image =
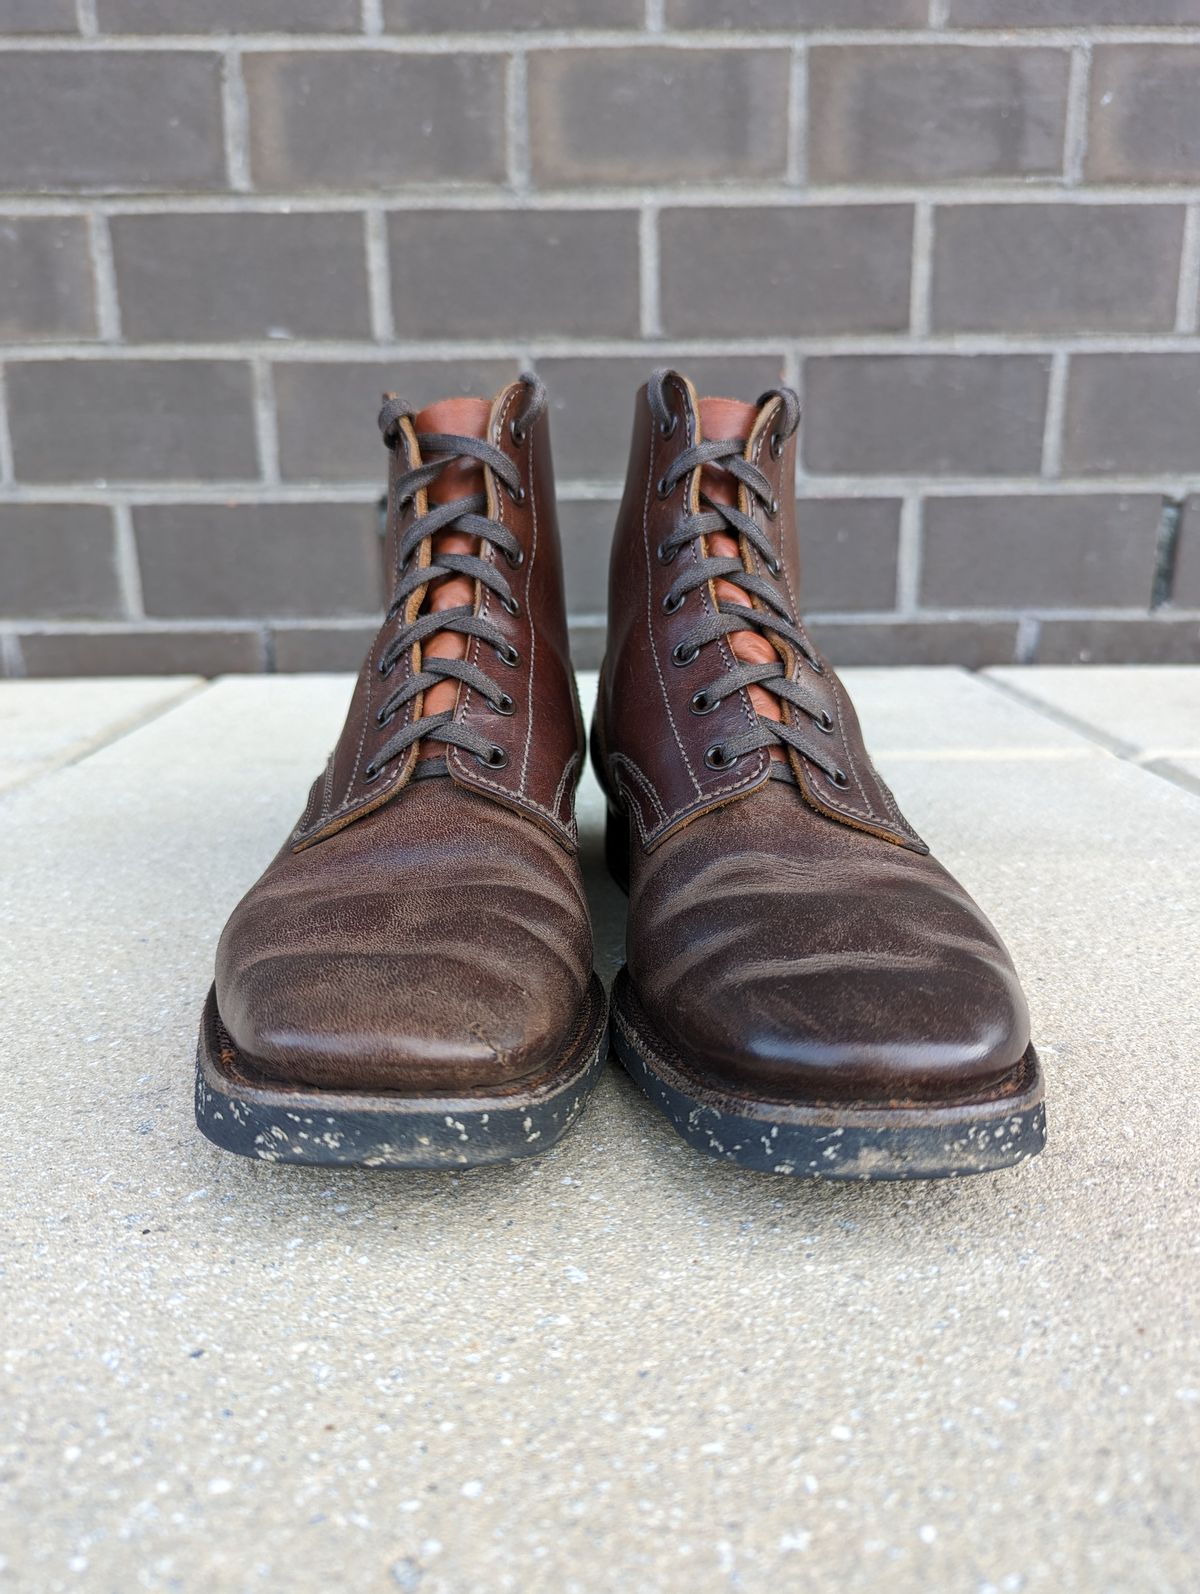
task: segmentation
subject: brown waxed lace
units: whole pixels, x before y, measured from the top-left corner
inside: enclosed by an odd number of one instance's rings
[[[691,666],[709,643],[737,631],[756,631],[773,643],[786,642],[796,649],[816,675],[824,668],[773,581],[756,572],[747,572],[740,557],[707,555],[702,541],[694,559],[675,579],[661,602],[666,613],[679,612],[692,592],[724,577],[760,603],[756,608],[721,598],[674,647],[671,660],[679,667]],[[845,773],[812,736],[813,731],[829,735],[835,724],[827,710],[802,683],[788,678],[782,658],[766,663],[739,663],[692,695],[692,710],[700,715],[714,711],[725,698],[756,684],[805,717],[802,721],[774,720],[754,714],[750,727],[709,747],[704,758],[710,769],[728,768],[746,754],[779,743],[791,747],[822,770],[837,787],[849,784]],[[700,487],[701,512],[687,515],[658,545],[657,555],[662,564],[672,564],[682,548],[713,533],[732,532],[752,548],[771,577],[778,577],[781,568],[767,534],[737,506],[714,500]],[[660,497],[667,498],[681,479],[704,467],[723,470],[758,500],[771,520],[779,513],[769,478],[744,456],[745,441],[733,440],[699,441],[677,456],[656,485]],[[798,396],[786,386],[761,395],[758,406],[777,398],[782,413],[769,442],[774,455],[798,428],[800,412]],[[664,389],[668,369],[654,371],[646,392],[651,412],[663,436],[672,436],[679,419],[669,408]]]
[[[512,529],[486,515],[487,493],[481,492],[438,505],[412,520],[398,548],[398,567],[402,574],[384,623],[398,619],[412,594],[448,575],[466,576],[495,594],[507,614],[519,614],[520,605],[499,565],[476,554],[439,552],[428,566],[409,565],[424,540],[451,529],[492,544],[514,570],[523,563],[524,553]],[[423,462],[400,476],[396,484],[397,513],[456,459],[471,458],[491,470],[517,504],[526,496],[517,465],[499,448],[482,439],[450,433],[416,434]],[[380,657],[379,671],[386,679],[409,648],[442,631],[478,638],[509,668],[519,663],[519,654],[492,622],[468,605],[422,613],[398,629]],[[508,761],[505,752],[473,727],[455,722],[451,711],[417,719],[394,734],[375,754],[363,773],[368,781],[376,778],[384,766],[416,742],[426,738],[470,751],[484,767],[501,768]],[[389,724],[409,701],[444,680],[456,680],[478,692],[498,714],[512,714],[515,700],[484,670],[464,659],[430,658],[382,703],[376,717],[380,726]],[[519,443],[546,406],[546,391],[536,375],[522,374],[529,396],[512,425],[512,436]],[[396,447],[399,420],[412,414],[410,406],[396,398],[386,400],[378,419],[386,447]]]

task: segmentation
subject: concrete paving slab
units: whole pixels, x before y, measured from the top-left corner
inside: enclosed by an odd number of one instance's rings
[[[263,1166],[222,1155],[191,1125],[191,1051],[220,923],[293,822],[345,705],[345,677],[220,683],[111,746],[0,799],[9,852],[0,975],[5,1073],[0,1364],[0,1588],[43,1591],[419,1590],[421,1594],[826,1590],[957,1591],[1192,1590],[1200,1546],[1200,1411],[1196,948],[1200,933],[1200,799],[1114,758],[1037,756],[1037,717],[983,682],[966,680],[982,756],[989,715],[1031,714],[1011,758],[880,758],[909,816],[964,877],[1008,939],[1025,978],[1049,1078],[1050,1145],[1041,1159],[1001,1176],[923,1186],[823,1187],[741,1172],[693,1154],[614,1068],[572,1135],[539,1162],[467,1173],[405,1175]],[[584,793],[585,848],[609,966],[622,900],[598,872],[597,792]]]
[[[1048,708],[1062,720],[1144,762],[1182,757],[1200,758],[1200,666],[1097,666],[1084,668],[1058,667],[997,668],[985,672],[986,677],[997,682],[1018,697]]]
[[[164,677],[151,679],[23,680],[0,682],[0,791],[57,767],[107,742],[201,686],[199,677]]]

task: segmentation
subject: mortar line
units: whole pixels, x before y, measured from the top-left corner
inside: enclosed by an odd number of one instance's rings
[[[528,101],[527,55],[523,49],[514,49],[508,63],[506,74],[506,161],[509,184],[514,194],[521,195],[527,193],[530,187],[530,149]]]
[[[643,206],[639,214],[639,329],[643,337],[656,338],[661,336],[660,259],[657,207],[649,204]]]
[[[1068,353],[1058,350],[1052,356],[1048,385],[1042,447],[1041,474],[1049,479],[1061,475],[1066,394],[1069,364]]]
[[[381,480],[313,482],[281,478],[274,482],[262,479],[129,481],[100,486],[86,482],[59,484],[9,482],[0,487],[0,504],[63,505],[128,503],[135,506],[169,503],[222,504],[232,498],[244,503],[299,504],[358,504],[375,502],[381,494]],[[807,500],[901,498],[918,491],[924,499],[949,497],[1064,498],[1075,496],[1121,497],[1139,495],[1182,499],[1200,492],[1200,475],[1167,483],[1155,478],[1093,477],[1048,480],[1041,477],[1008,478],[844,477],[800,472],[797,477],[798,492]],[[620,500],[623,482],[616,477],[608,480],[564,480],[556,485],[560,501]],[[523,350],[522,365],[535,364]]]
[[[273,486],[279,483],[278,423],[273,378],[269,362],[261,359],[251,361],[256,446],[262,483]]]
[[[226,32],[187,34],[108,34],[100,36],[14,35],[5,39],[5,51],[48,54],[218,52],[234,48],[251,53],[287,51],[298,53],[382,53],[421,55],[446,53],[446,33],[352,33]],[[1080,46],[1078,26],[962,28],[832,28],[820,30],[821,45],[900,46],[927,49],[952,44],[980,52],[1000,46],[1059,51],[1103,44],[1200,44],[1200,24],[1096,24],[1087,26],[1088,46]],[[475,54],[508,54],[515,48],[550,50],[581,48],[624,50],[666,45],[682,52],[714,49],[743,52],[792,47],[799,28],[746,31],[709,27],[656,34],[631,28],[565,28],[472,32],[467,28],[454,35],[454,49]]]
[[[1197,332],[1200,313],[1200,204],[1193,203],[1186,208],[1179,272],[1175,327],[1176,332],[1184,334]]]
[[[919,611],[920,580],[923,551],[923,503],[919,493],[913,492],[905,497],[902,503],[899,520],[897,551],[896,592],[896,613],[909,619]]]
[[[145,619],[144,598],[137,545],[129,502],[116,502],[112,509],[116,571],[122,604],[127,617],[136,620]]]
[[[1088,141],[1088,101],[1092,52],[1090,44],[1081,44],[1071,50],[1064,132],[1063,165],[1064,179],[1068,184],[1077,185],[1082,181]]]
[[[634,210],[645,201],[676,208],[707,208],[732,202],[738,209],[825,209],[932,202],[941,207],[992,205],[1180,206],[1200,203],[1200,184],[1066,187],[1059,176],[1017,184],[1007,180],[973,183],[818,185],[797,189],[785,179],[755,183],[717,182],[701,183],[597,184],[579,188],[549,187],[530,192],[523,200],[532,210],[551,211]],[[510,206],[512,194],[505,183],[454,183],[416,181],[401,192],[382,196],[377,189],[343,188],[335,192],[268,190],[154,193],[98,187],[82,191],[39,193],[0,190],[0,212],[9,215],[71,216],[99,208],[109,215],[268,212],[311,214],[377,208],[392,210],[498,211]]]
[[[385,218],[382,210],[372,209],[364,213],[364,245],[365,249],[372,339],[385,344],[394,338],[390,261]]]
[[[88,246],[93,282],[98,337],[107,342],[119,342],[122,335],[120,308],[110,230],[108,219],[102,212],[92,211],[87,218]]]
[[[527,341],[540,358],[645,358],[664,352],[693,357],[780,357],[785,347],[795,347],[806,357],[837,357],[937,355],[952,359],[1002,355],[1044,359],[1055,354],[1200,353],[1200,339],[1195,335],[1076,337],[1037,334],[1026,338],[938,333],[914,338],[906,329],[893,335],[864,334],[715,338],[626,335],[607,337],[530,337]],[[187,361],[267,359],[271,364],[326,363],[383,357],[426,361],[507,358],[512,340],[480,337],[413,339],[397,338],[385,346],[363,336],[328,340],[252,338],[170,342],[162,340],[115,344],[92,341],[0,343],[0,359],[10,364],[164,360]]]
[[[1019,664],[1031,664],[1035,661],[1040,642],[1042,622],[1040,618],[1031,614],[1022,614],[1018,619],[1014,650],[1014,663]]]
[[[798,188],[803,188],[807,182],[808,62],[808,49],[805,43],[797,42],[792,51],[789,79],[785,182]]]
[[[24,661],[18,635],[13,631],[5,629],[0,631],[0,678],[9,679],[24,679],[25,671]]]
[[[15,471],[12,440],[9,423],[7,380],[6,367],[0,362],[0,484],[14,485]]]
[[[248,136],[249,114],[248,99],[241,67],[241,52],[237,49],[230,49],[223,55],[221,75],[221,93],[224,151],[228,181],[231,188],[247,192],[251,187],[248,154]]]
[[[914,207],[910,272],[910,334],[917,337],[926,336],[930,333],[931,316],[934,215],[932,203],[920,200]]]

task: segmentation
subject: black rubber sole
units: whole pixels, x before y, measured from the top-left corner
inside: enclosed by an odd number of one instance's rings
[[[653,1035],[634,994],[625,968],[614,983],[611,1008],[613,1048],[624,1067],[687,1143],[701,1152],[757,1171],[816,1179],[860,1181],[953,1178],[1010,1168],[1040,1153],[1045,1143],[1044,1084],[1039,1060],[1032,1046],[993,1097],[938,1105],[884,1106],[784,1102],[755,1098],[715,1086],[697,1076],[672,1048]]]
[[[266,1079],[240,1057],[220,1020],[213,988],[205,1004],[197,1050],[195,1114],[201,1133],[222,1149],[265,1162],[426,1170],[461,1168],[510,1161],[539,1154],[557,1142],[577,1119],[604,1066],[608,1052],[606,1003],[602,985],[594,975],[572,1045],[558,1066],[543,1077],[469,1095],[416,1097],[390,1093],[373,1094],[291,1086]]]

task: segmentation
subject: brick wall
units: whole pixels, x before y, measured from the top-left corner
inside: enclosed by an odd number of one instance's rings
[[[381,602],[377,501],[386,463],[373,418],[384,387],[423,401],[449,390],[489,392],[524,364],[550,383],[578,662],[598,657],[608,537],[626,451],[633,389],[654,363],[680,363],[703,389],[751,396],[782,376],[802,390],[806,608],[835,658],[858,662],[1200,658],[1200,0],[186,0],[0,0],[0,551],[0,659],[9,674],[352,666]]]

